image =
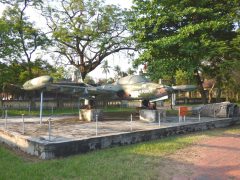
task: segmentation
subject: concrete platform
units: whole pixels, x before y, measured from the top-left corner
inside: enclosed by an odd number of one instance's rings
[[[137,143],[150,140],[157,139],[169,136],[222,127],[226,127],[232,125],[240,123],[238,118],[233,119],[231,118],[201,118],[200,123],[198,118],[191,117],[187,117],[185,122],[179,122],[177,117],[168,117],[161,122],[150,123],[138,120],[139,119],[135,117],[131,123],[130,118],[125,120],[103,121],[97,122],[84,122],[79,120],[77,116],[67,116],[63,117],[53,117],[51,123],[51,129],[49,132],[49,124],[47,116],[44,118],[41,126],[39,123],[39,118],[25,118],[24,129],[24,134],[23,131],[23,127],[22,118],[9,118],[7,121],[7,126],[5,126],[5,120],[0,118],[0,142],[3,142],[13,147],[18,148],[27,153],[43,159],[49,159],[87,152],[92,150]]]

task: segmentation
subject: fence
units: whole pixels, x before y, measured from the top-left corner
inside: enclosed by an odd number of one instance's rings
[[[66,135],[67,137],[76,138],[85,138],[89,137],[106,135],[138,131],[155,129],[160,128],[194,124],[201,122],[205,123],[206,127],[210,128],[215,126],[213,124],[215,120],[222,120],[214,115],[214,117],[206,117],[202,111],[198,111],[197,116],[189,116],[186,111],[186,108],[179,108],[179,116],[168,116],[164,115],[165,111],[163,110],[153,110],[149,113],[154,113],[154,117],[153,121],[145,120],[140,120],[140,118],[130,111],[128,115],[124,120],[113,121],[107,120],[103,121],[99,120],[99,116],[97,114],[92,122],[80,123],[78,118],[74,119],[70,117],[66,117],[65,119],[60,119],[56,116],[45,117],[43,122],[39,127],[39,118],[35,117],[35,118],[26,116],[22,113],[21,117],[15,118],[8,115],[7,110],[5,110],[5,115],[4,119],[0,120],[0,129],[18,133],[37,136],[43,139],[51,141],[63,140],[58,138]]]
[[[43,109],[47,109],[49,110],[59,108],[65,108],[69,109],[78,108],[78,109],[84,105],[84,102],[82,101],[70,100],[63,100],[59,101],[55,100],[44,100],[43,103]],[[31,109],[29,110],[35,109],[39,109],[40,107],[40,102],[38,101],[33,102],[31,106],[31,104],[29,101],[17,100],[6,100],[1,104],[3,104],[2,107],[0,106],[1,109],[11,109],[22,110]],[[106,107],[140,107],[141,105],[141,100],[111,100],[109,101],[99,100],[95,102],[96,107],[101,107],[99,108]]]
[[[180,98],[176,100],[176,104],[178,105],[183,104],[202,104],[202,99],[200,98]],[[217,102],[216,98],[212,98],[211,102],[214,103],[216,103]],[[226,101],[226,98],[220,98],[220,102]]]

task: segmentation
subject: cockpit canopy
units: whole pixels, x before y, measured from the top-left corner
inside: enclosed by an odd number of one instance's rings
[[[130,84],[143,83],[150,82],[150,80],[149,80],[145,77],[141,75],[130,75],[132,76],[127,76],[122,78],[117,81],[117,84],[123,85],[124,84],[128,84],[132,85]]]

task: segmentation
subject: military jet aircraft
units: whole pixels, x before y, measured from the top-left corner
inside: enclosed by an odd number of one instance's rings
[[[169,94],[179,91],[191,91],[196,89],[196,86],[192,85],[170,86],[163,85],[151,82],[147,78],[142,75],[132,75],[121,78],[113,84],[109,84],[100,86],[94,86],[83,83],[78,84],[64,83],[66,84],[60,83],[53,83],[53,78],[49,76],[41,76],[28,81],[23,84],[23,90],[34,90],[53,91],[57,91],[69,93],[74,93],[87,98],[91,96],[106,95],[110,95],[109,94],[117,96],[121,98],[142,98],[154,101],[158,100],[167,99]]]
[[[124,98],[151,98],[149,99],[160,97],[167,95],[167,93],[172,91],[173,89],[169,86],[162,85],[155,83],[151,82],[145,77],[141,75],[130,75],[132,76],[127,76],[120,79],[116,82],[112,84],[109,84],[97,87],[100,90],[111,91],[116,93],[119,97]]]
[[[145,77],[141,75],[130,75],[132,76],[127,76],[120,79],[115,83],[101,86],[94,86],[83,83],[78,84],[68,83],[53,83],[53,78],[49,76],[41,76],[30,80],[24,83],[22,89],[27,91],[36,90],[41,90],[40,115],[40,124],[42,120],[43,93],[45,91],[50,91],[54,92],[58,91],[64,93],[68,93],[75,94],[85,99],[85,104],[87,105],[92,97],[104,96],[109,98],[110,97],[117,96],[121,98],[128,98],[126,99],[135,98],[143,98],[144,106],[148,106],[148,101],[153,102],[168,99],[170,94],[174,94],[174,92],[179,91],[191,91],[197,88],[193,85],[175,86],[172,87],[151,82]]]

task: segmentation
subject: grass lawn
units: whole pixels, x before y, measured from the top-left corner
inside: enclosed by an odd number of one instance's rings
[[[70,109],[53,109],[53,113],[52,110],[43,110],[43,115],[48,116],[53,115],[78,115],[79,112],[78,109],[74,108],[76,109],[68,108]],[[22,114],[26,115],[37,116],[39,115],[39,110],[31,110],[30,115],[28,110],[17,110],[9,109],[8,111],[8,115],[11,116],[21,116]],[[123,108],[117,107],[109,107],[102,110],[105,112],[135,112],[136,110],[136,108],[127,108],[121,107]]]
[[[201,140],[214,136],[220,136],[224,134],[240,134],[240,126],[236,126],[231,128],[206,131],[187,135],[164,138],[164,139],[127,146],[95,151],[90,153],[53,160],[49,160],[45,161],[34,158],[27,158],[24,156],[17,155],[14,151],[8,149],[0,144],[0,179],[157,179],[159,174],[158,170],[159,166],[166,155],[172,154],[180,149],[187,147]]]

